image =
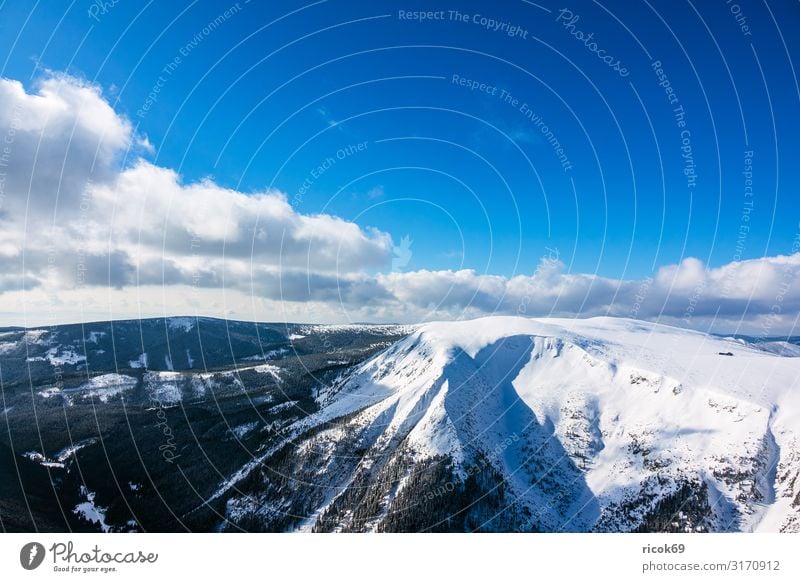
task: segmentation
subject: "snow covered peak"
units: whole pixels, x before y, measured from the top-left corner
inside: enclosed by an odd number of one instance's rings
[[[358,368],[354,374],[320,397],[321,411],[303,422],[304,428],[353,414],[352,424],[380,432],[373,445],[376,454],[387,455],[400,444],[416,461],[447,456],[463,469],[486,457],[524,506],[533,511],[543,503],[555,504],[549,515],[540,517],[538,529],[611,530],[641,528],[660,503],[688,489],[702,489],[707,514],[691,523],[679,523],[679,529],[752,530],[798,529],[797,507],[799,458],[800,365],[796,359],[777,356],[738,342],[669,326],[620,318],[564,319],[531,319],[516,317],[490,317],[469,321],[430,323]],[[557,503],[537,481],[538,474],[558,466],[549,488],[574,486],[570,493],[559,492]]]
[[[227,503],[227,519],[258,515],[268,527],[286,528],[286,507],[306,518],[290,527],[323,531],[769,531],[800,531],[800,360],[768,353],[745,343],[663,325],[608,317],[585,319],[532,319],[517,317],[490,317],[469,321],[430,323],[344,374],[318,395],[319,410],[287,427],[284,441],[236,473],[215,495],[224,495],[260,466],[273,466],[264,476],[290,466],[294,480],[274,482],[269,476],[253,491],[258,501],[233,493]]]
[[[774,353],[731,339],[725,339],[695,331],[661,324],[622,318],[600,317],[584,319],[498,317],[487,317],[468,321],[430,323],[423,326],[404,343],[421,341],[429,349],[444,355],[459,350],[472,357],[502,339],[518,336],[553,339],[582,349],[589,358],[593,358],[616,370],[632,366],[663,377],[670,377],[686,385],[713,387],[728,393],[754,398],[768,404],[800,389],[800,363],[796,360],[775,357]]]

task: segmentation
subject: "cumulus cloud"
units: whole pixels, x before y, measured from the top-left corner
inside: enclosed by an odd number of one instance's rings
[[[248,260],[291,268],[297,266],[315,271],[348,272],[385,266],[392,244],[389,235],[376,231],[366,231],[355,224],[330,215],[305,215],[297,213],[288,202],[285,195],[275,190],[246,194],[222,187],[209,180],[191,184],[182,184],[178,174],[140,159],[136,165],[122,172],[114,184],[93,187],[92,192],[95,202],[101,209],[112,209],[115,217],[111,234],[120,246],[134,240],[140,245],[158,249],[159,253],[170,256],[194,255],[199,251],[205,255]]]
[[[116,288],[134,285],[162,285],[185,284],[210,287],[250,288],[280,297],[283,277],[291,300],[331,295],[336,279],[360,276],[364,271],[382,268],[391,260],[391,236],[327,214],[309,215],[297,213],[280,191],[245,193],[223,187],[209,180],[185,184],[175,171],[152,164],[140,156],[149,148],[146,138],[136,135],[131,124],[111,108],[96,85],[68,76],[53,73],[37,83],[30,93],[17,81],[0,78],[0,132],[7,148],[2,167],[0,261],[5,273],[0,290],[44,285],[58,290],[100,284]],[[305,296],[298,280],[308,278]]]
[[[119,158],[139,144],[135,139],[130,123],[118,115],[103,98],[98,87],[76,78],[58,74],[51,74],[36,83],[34,92],[28,93],[19,81],[0,78],[0,131],[3,139],[5,168],[3,211],[7,213],[26,213],[31,220],[45,219],[56,214],[73,216],[79,205],[79,196],[90,182],[104,182],[114,179]]]
[[[695,327],[782,333],[793,330],[800,307],[800,242],[796,241],[790,255],[736,262],[713,268],[694,258],[660,268],[650,279],[622,280],[567,271],[557,256],[544,257],[534,272],[507,277],[466,270],[390,272],[393,244],[391,235],[328,214],[302,214],[292,207],[283,193],[273,190],[245,193],[221,186],[209,179],[187,184],[175,171],[148,162],[149,141],[110,106],[96,85],[67,75],[51,73],[27,90],[16,80],[0,79],[0,284],[6,323],[25,323],[13,314],[47,312],[57,320],[78,320],[75,304],[109,317],[195,312],[201,314],[268,320],[343,321],[351,320],[406,321],[472,317],[494,313],[534,316],[573,316],[612,315],[653,319]]]
[[[562,261],[545,257],[533,275],[508,278],[479,274],[471,270],[401,273],[379,276],[378,281],[401,303],[414,306],[428,317],[461,317],[492,313],[515,314],[535,316],[582,316],[609,315],[660,320],[693,327],[735,328],[778,333],[793,329],[800,306],[800,238],[791,255],[771,257],[730,263],[716,268],[709,268],[696,258],[687,258],[679,264],[661,267],[653,277],[640,280],[619,280],[588,274],[566,273]]]

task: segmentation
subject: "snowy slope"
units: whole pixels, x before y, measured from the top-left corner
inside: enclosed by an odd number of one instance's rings
[[[758,342],[753,345],[754,347],[777,355],[789,357],[800,357],[800,346],[786,341],[766,341],[764,342]]]
[[[739,342],[667,326],[617,318],[597,318],[580,320],[492,317],[471,321],[428,324],[357,368],[319,396],[320,410],[290,428],[287,438],[296,445],[292,457],[314,489],[293,484],[292,492],[270,497],[264,492],[258,502],[246,495],[228,501],[229,520],[252,510],[268,519],[291,501],[279,495],[306,495],[300,529],[382,529],[403,504],[431,492],[419,487],[419,470],[434,460],[447,459],[455,480],[465,484],[479,476],[487,492],[502,490],[498,512],[509,514],[492,527],[547,531],[800,531],[800,360],[768,353]],[[269,463],[273,449],[242,470],[225,488],[229,488],[261,463]],[[378,501],[353,492],[355,486],[377,490]],[[325,463],[308,459],[321,449]],[[494,519],[484,507],[479,519]],[[353,515],[367,515],[355,524]]]

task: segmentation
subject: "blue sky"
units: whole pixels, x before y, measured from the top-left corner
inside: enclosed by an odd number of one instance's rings
[[[614,279],[642,280],[691,256],[716,269],[737,260],[791,254],[800,215],[798,188],[798,84],[792,65],[800,42],[789,23],[800,23],[800,4],[777,2],[758,7],[743,3],[737,15],[725,2],[540,2],[391,2],[355,3],[331,0],[320,2],[71,3],[3,3],[0,9],[0,52],[3,78],[20,80],[30,93],[38,78],[56,71],[97,85],[117,113],[154,147],[143,155],[150,163],[177,171],[186,185],[209,177],[219,186],[247,193],[273,189],[283,192],[298,214],[326,213],[390,235],[396,245],[405,235],[413,241],[408,271],[469,269],[506,278],[533,274],[548,249],[557,249],[566,273],[588,273]],[[745,196],[745,157],[752,156],[752,197]],[[422,23],[407,15],[420,10],[436,13]],[[624,74],[603,62],[595,51],[600,51],[624,69]],[[685,125],[679,128],[676,107],[683,107]],[[689,181],[684,171],[690,164],[697,177]],[[667,100],[666,80],[677,101]]]

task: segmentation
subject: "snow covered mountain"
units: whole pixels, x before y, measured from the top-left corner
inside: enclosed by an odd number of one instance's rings
[[[406,325],[318,325],[237,321],[198,317],[173,317],[22,328],[0,328],[0,423],[0,531],[140,531],[186,531],[189,527],[180,517],[195,507],[198,497],[211,496],[221,478],[240,468],[261,448],[275,442],[279,431],[318,410],[314,395],[333,378],[376,355],[413,331]],[[206,519],[190,523],[193,531],[210,531],[220,520],[214,513]]]
[[[285,428],[279,444],[272,443],[219,487],[210,502],[224,505],[225,529],[350,531],[800,531],[800,361],[735,341],[662,325],[612,318],[575,320],[492,317],[472,321],[429,324],[342,375],[317,397],[318,409]]]

